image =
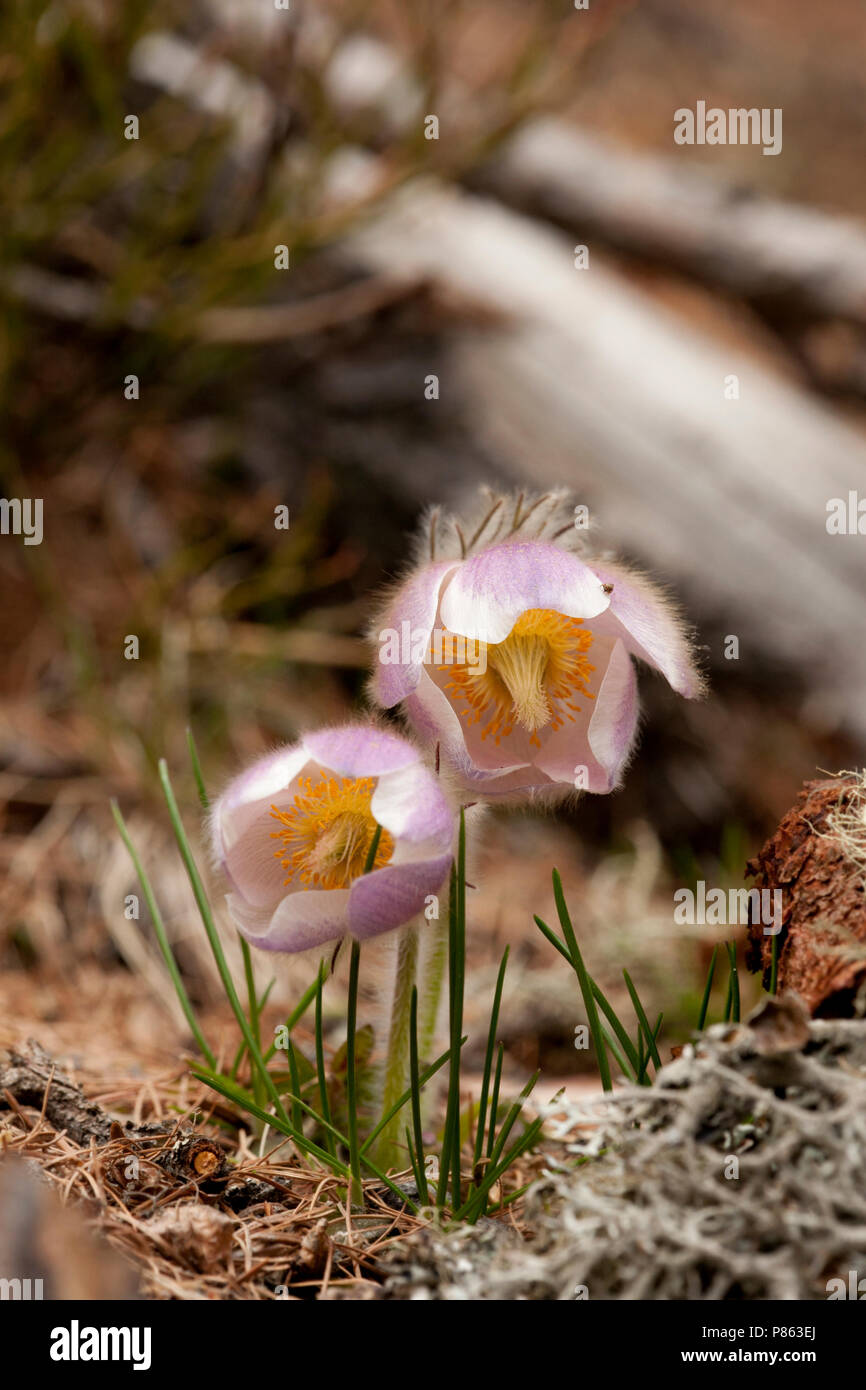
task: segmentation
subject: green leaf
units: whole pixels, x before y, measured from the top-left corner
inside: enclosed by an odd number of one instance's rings
[[[740,994],[736,946],[736,942],[726,942],[726,949],[729,957],[730,977],[729,985],[730,1001],[730,1013],[733,1022],[740,1022]]]
[[[429,1206],[429,1194],[426,1175],[420,1100],[421,1092],[421,1085],[418,1050],[418,993],[417,986],[413,986],[411,1001],[410,1024],[410,1084],[413,1126],[415,1140],[414,1147],[407,1127],[406,1136],[420,1199],[423,1206]]]
[[[623,970],[623,975],[639,1023],[644,1035],[650,1054],[657,1071],[662,1065],[656,1042],[655,1036],[635,988],[627,970]]]
[[[204,1037],[184,986],[149,879],[131,840],[117,801],[111,800],[112,813],[120,834],[134,867],[146,901],[160,949],[186,1020],[203,1056],[211,1068],[216,1068],[216,1059]]]
[[[506,946],[502,958],[497,978],[490,1018],[482,1080],[481,1094],[478,1112],[474,1153],[474,1165],[477,1170],[483,1152],[488,1108],[489,1088],[496,1042],[496,1035],[505,976],[510,948]]]
[[[702,1032],[705,1026],[707,1014],[712,988],[719,944],[715,944],[713,949],[700,1009],[697,1024],[697,1031]]]
[[[159,774],[175,837],[211,948],[223,986],[238,1023],[254,1066],[261,1077],[265,1090],[281,1121],[288,1125],[289,1121],[269,1074],[249,1021],[241,1007],[215,924],[205,890],[192,854],[171,784],[165,759],[159,761]]]

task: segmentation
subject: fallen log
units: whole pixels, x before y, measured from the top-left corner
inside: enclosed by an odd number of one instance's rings
[[[451,368],[441,387],[442,402],[459,400],[480,442],[519,485],[567,484],[600,523],[605,542],[623,548],[666,575],[741,644],[739,659],[781,662],[802,673],[810,695],[810,716],[823,726],[865,731],[866,647],[851,634],[861,632],[866,561],[862,535],[832,533],[829,510],[853,491],[866,498],[866,444],[857,432],[812,396],[774,376],[742,349],[717,345],[601,264],[576,270],[570,240],[485,198],[425,180],[407,187],[375,218],[343,240],[344,255],[371,271],[433,278],[450,291],[494,304],[506,321],[499,329],[457,329],[450,340]]]
[[[550,118],[529,121],[485,166],[472,174],[471,184],[503,202],[611,247],[689,274],[714,287],[732,291],[748,300],[783,305],[787,313],[819,318],[827,316],[866,326],[866,229],[855,220],[763,196],[708,175],[687,158],[631,151]]]

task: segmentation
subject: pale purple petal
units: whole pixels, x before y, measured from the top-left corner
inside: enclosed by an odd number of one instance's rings
[[[302,741],[309,757],[336,775],[351,778],[376,777],[408,767],[417,762],[419,756],[417,748],[397,733],[382,729],[368,723],[358,723],[330,729],[319,730],[305,735]]]
[[[531,734],[516,723],[508,736],[496,735],[484,733],[489,721],[489,716],[476,722],[462,720],[463,734],[468,755],[474,767],[490,771],[519,767],[533,763],[537,749],[531,742]]]
[[[550,778],[536,765],[525,765],[515,769],[507,769],[500,772],[475,772],[472,776],[464,778],[466,794],[481,796],[488,801],[511,801],[539,792],[553,792],[562,795],[568,789]]]
[[[454,817],[435,775],[418,761],[412,766],[381,776],[371,801],[371,811],[377,821],[396,839],[428,845],[432,852],[448,850],[451,846],[454,829]]]
[[[599,671],[603,672],[594,702],[585,701],[581,720],[566,723],[549,738],[536,758],[536,764],[556,782],[595,793],[608,793],[617,785],[633,744],[638,718],[637,688],[634,667],[621,641],[617,639],[610,648],[604,667],[599,662]],[[600,648],[597,644],[592,648],[598,662]]]
[[[439,745],[442,762],[470,796],[477,795],[490,798],[512,794],[529,789],[537,783],[550,786],[549,778],[528,764],[512,763],[509,754],[500,757],[500,766],[487,769],[477,767],[470,758],[464,735],[464,727],[442,691],[425,670],[415,694],[406,701],[404,711],[419,735],[436,741]]]
[[[262,758],[233,780],[213,805],[211,819],[216,857],[221,859],[248,826],[259,816],[261,804],[270,804],[302,771],[309,757],[300,743],[285,746]]]
[[[446,575],[455,568],[453,561],[430,563],[400,587],[386,611],[378,632],[379,645],[371,686],[374,697],[383,708],[391,708],[409,695],[416,687],[420,677],[422,661],[437,615],[440,589]],[[382,659],[388,650],[382,634],[389,630],[397,634],[402,658],[397,662]]]
[[[211,822],[214,853],[232,885],[253,906],[263,908],[274,905],[282,895],[286,872],[279,863],[278,844],[271,836],[278,827],[270,809],[289,810],[298,787],[298,777],[309,761],[305,749],[293,747],[261,762],[233,782],[214,806]],[[280,780],[288,774],[291,779],[287,782]]]
[[[254,907],[241,893],[233,892],[225,895],[225,902],[232,921],[245,938],[252,944],[257,944],[258,938],[264,937],[270,924],[274,909],[274,904],[267,907]]]
[[[269,916],[251,908],[234,894],[227,897],[230,914],[245,938],[259,949],[293,953],[340,939],[349,930],[349,889],[320,890],[310,889],[292,892],[278,903]]]
[[[510,541],[473,556],[463,563],[443,587],[440,609],[442,623],[451,632],[488,643],[498,643],[506,638],[521,615],[531,609],[552,610],[570,617],[590,619],[608,609],[609,599],[597,575],[575,555],[546,542]]]
[[[452,860],[450,853],[428,860],[388,865],[355,880],[350,890],[349,925],[352,935],[361,940],[398,927],[423,911],[427,897],[438,893],[449,873]]]
[[[485,774],[475,766],[468,753],[465,737],[465,726],[443,692],[425,668],[416,691],[405,702],[404,710],[413,727],[419,736],[439,745],[441,758],[465,781],[482,780]]]
[[[270,835],[277,829],[277,823],[269,812],[269,804],[263,804],[258,820],[249,826],[222,861],[222,867],[231,886],[254,907],[262,909],[272,908],[284,893],[286,873],[277,856],[278,844]]]
[[[703,689],[703,680],[695,665],[691,644],[677,611],[665,594],[646,578],[612,562],[593,562],[593,568],[602,583],[613,585],[608,612],[597,623],[598,631],[620,636],[631,654],[646,662],[664,675],[674,690],[689,699],[700,695]]]

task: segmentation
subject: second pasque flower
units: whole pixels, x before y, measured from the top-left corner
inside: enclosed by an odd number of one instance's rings
[[[422,562],[390,598],[375,628],[380,650],[371,690],[385,709],[401,704],[415,731],[438,746],[466,791],[486,797],[557,796],[576,788],[603,793],[617,785],[633,745],[639,717],[633,656],[660,671],[677,692],[691,698],[703,688],[682,622],[664,594],[646,579],[610,561],[587,561],[573,551],[575,532],[560,496],[529,501],[522,498],[494,501],[474,530],[431,517]]]

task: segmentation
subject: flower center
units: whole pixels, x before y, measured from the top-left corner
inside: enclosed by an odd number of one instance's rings
[[[320,770],[320,780],[314,784],[310,777],[299,778],[299,789],[288,811],[272,806],[270,813],[281,828],[270,833],[270,838],[282,841],[274,853],[287,875],[284,886],[295,880],[307,888],[345,888],[363,872],[377,824],[371,810],[371,802],[376,783],[375,778],[337,779]],[[394,849],[393,837],[383,827],[372,868],[378,869],[390,860]]]
[[[498,644],[477,644],[481,648],[476,665],[448,660],[456,651],[453,635],[447,633],[443,648],[443,662],[436,669],[449,671],[450,677],[444,689],[467,707],[459,712],[470,723],[484,722],[482,739],[492,736],[496,744],[511,734],[516,724],[528,733],[532,744],[540,748],[539,731],[548,727],[555,731],[581,710],[574,700],[576,693],[593,700],[587,682],[594,669],[585,656],[593,641],[592,633],[581,621],[550,610],[532,609],[521,615],[508,636]]]

